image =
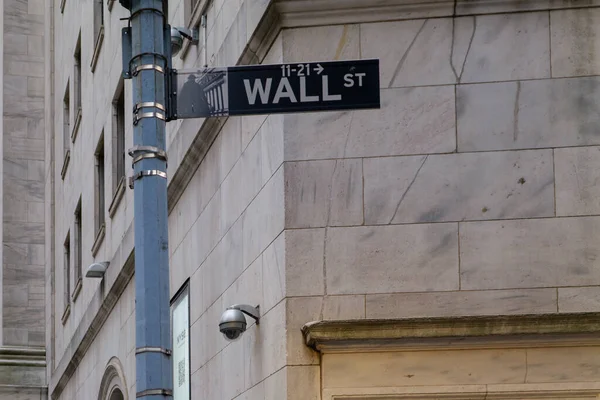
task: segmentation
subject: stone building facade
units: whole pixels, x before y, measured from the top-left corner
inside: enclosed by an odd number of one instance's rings
[[[44,49],[45,6],[43,1],[33,0],[5,0],[0,3],[2,12],[0,36],[2,62],[0,62],[2,85],[1,107],[3,140],[1,145],[3,161],[0,167],[3,218],[0,233],[2,244],[2,267],[0,275],[0,399],[38,400],[46,398],[47,388],[45,353],[45,250],[45,145],[45,65],[47,54]]]
[[[318,0],[171,0],[169,19],[174,26],[199,26],[202,14],[207,16],[206,36],[196,45],[188,43],[174,61],[175,68],[378,58],[380,62],[382,109],[374,110],[183,120],[168,123],[169,231],[171,294],[189,284],[192,400],[296,400],[387,399],[596,399],[600,392],[600,345],[594,334],[600,324],[600,275],[596,237],[600,232],[600,205],[596,171],[600,165],[598,96],[600,67],[600,3],[595,0],[467,0],[426,2],[421,0]],[[132,143],[130,82],[121,80],[120,32],[128,13],[115,0],[53,1],[46,9],[46,108],[46,337],[49,395],[53,400],[135,399],[135,309],[133,243],[133,194],[124,183],[132,168],[123,154]],[[218,319],[226,307],[240,302],[260,306],[260,325],[250,324],[240,340],[228,343],[218,331]],[[82,278],[88,264],[104,261],[111,263],[103,279]]]

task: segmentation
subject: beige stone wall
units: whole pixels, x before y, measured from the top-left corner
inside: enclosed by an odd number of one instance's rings
[[[589,16],[599,11],[582,3],[538,1],[516,9],[513,2],[459,2],[455,5],[376,8],[353,12],[331,2],[312,3],[299,11],[295,2],[279,2],[265,15],[269,1],[220,0],[209,3],[207,61],[211,65],[232,65],[241,62],[265,63],[380,58],[382,108],[378,110],[229,118],[208,135],[208,121],[190,120],[168,123],[169,178],[189,175],[178,196],[170,205],[169,232],[172,295],[190,278],[192,391],[196,397],[211,399],[321,399],[321,382],[332,382],[321,366],[359,362],[361,355],[323,357],[305,346],[300,328],[309,321],[320,320],[598,311],[599,289],[594,236],[597,224],[594,175],[597,147],[595,100],[596,28]],[[90,158],[102,128],[110,149],[110,105],[120,74],[119,27],[126,13],[117,3],[107,15],[111,20],[94,74],[88,69],[92,49],[83,45],[84,115],[65,180],[60,177],[62,146],[56,142],[56,299],[54,309],[56,364],[68,362],[78,344],[72,340],[91,321],[94,301],[106,295],[96,281],[84,280],[83,289],[64,328],[62,324],[62,246],[79,194],[83,199],[85,224],[93,224],[93,163]],[[116,354],[126,366],[130,398],[134,393],[132,313],[124,324],[115,307],[58,398],[74,399],[97,390],[107,359]],[[83,266],[94,260],[111,260],[111,268],[120,269],[132,248],[132,191],[127,191],[113,218],[107,218],[106,236],[95,259],[89,251],[96,233],[86,230]],[[56,60],[70,60],[79,29],[89,46],[89,3],[66,1],[64,16],[56,9]],[[217,330],[218,319],[225,308],[235,303],[261,304],[260,326],[252,324],[238,342],[226,342]],[[202,46],[190,46],[175,62],[175,68],[188,68],[204,64]],[[59,111],[70,69],[56,70],[54,101]],[[170,1],[171,23],[184,26],[189,19],[182,1]],[[375,370],[372,386],[381,386],[387,371]],[[520,360],[514,366],[522,373],[524,350],[508,351]],[[256,36],[256,27],[273,29],[272,35]],[[60,367],[53,377],[50,392],[64,372]],[[61,116],[57,112],[54,127],[61,133]],[[131,145],[131,128],[127,129],[126,148]],[[560,381],[555,373],[545,372],[551,381]],[[476,367],[489,364],[484,356]],[[131,103],[126,81],[126,104]],[[118,273],[111,272],[108,288]],[[433,369],[432,380],[443,372]]]

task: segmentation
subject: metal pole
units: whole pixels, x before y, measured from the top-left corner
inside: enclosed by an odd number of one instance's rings
[[[129,152],[133,159],[134,174],[130,181],[134,190],[134,197],[136,324],[136,397],[151,400],[172,399],[172,369],[171,360],[169,275],[167,191],[165,141],[166,115],[165,74],[170,61],[165,41],[167,28],[167,0],[130,0],[132,56],[130,64],[132,83],[134,129],[133,130],[133,147]]]

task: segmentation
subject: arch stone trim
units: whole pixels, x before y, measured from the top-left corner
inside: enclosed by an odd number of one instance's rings
[[[124,369],[120,361],[117,357],[112,357],[107,364],[104,374],[101,381],[98,396],[98,400],[108,400],[114,389],[119,388],[123,395],[124,400],[128,400],[128,393],[126,379],[124,372]]]

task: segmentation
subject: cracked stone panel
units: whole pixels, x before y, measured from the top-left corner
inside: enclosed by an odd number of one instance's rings
[[[285,167],[285,180],[286,212],[285,218],[286,228],[300,228],[349,225],[359,225],[363,223],[362,196],[363,191],[362,168],[362,162],[359,158],[349,160],[325,160],[287,163]]]
[[[337,112],[307,113],[286,115],[284,119],[284,152],[286,161],[314,159],[418,154],[431,153],[448,153],[456,150],[454,92],[454,86],[387,89],[381,91],[381,109]]]
[[[457,223],[443,223],[439,224],[428,224],[327,228],[325,258],[326,294],[361,294],[407,292],[447,291],[459,289],[458,240]]]
[[[598,22],[600,18],[600,9],[578,9],[554,11],[550,13],[551,17],[552,68],[553,77],[559,77],[589,75],[600,75],[600,26]]]
[[[600,250],[597,244],[597,238],[600,233],[600,217],[573,217],[569,218],[537,219],[505,221],[468,222],[460,223],[460,267],[461,289],[467,290],[582,286],[600,285]]]
[[[558,216],[566,216],[600,214],[600,179],[598,175],[600,168],[600,147],[581,147],[577,148],[555,149],[556,193],[556,208]]]
[[[582,287],[578,288],[558,288],[558,300],[559,312],[571,313],[574,312],[598,312],[600,309],[600,287]]]
[[[554,184],[552,150],[460,154],[364,159],[365,207],[365,224],[412,223],[542,217],[554,215]]]
[[[600,89],[600,78],[594,77],[559,79],[457,86],[457,131],[459,151],[474,151],[575,146],[600,144],[600,115],[598,111],[598,93]]]
[[[428,85],[453,84],[458,82],[464,66],[465,57],[471,41],[474,28],[474,18],[445,18],[439,19],[416,20],[361,24],[361,52],[363,59],[378,58],[380,62],[380,77],[381,87],[398,87]]]
[[[467,54],[461,82],[482,82],[542,78],[550,78],[550,70],[549,16],[547,12],[489,15],[471,17],[475,22],[475,28],[471,44]]]

